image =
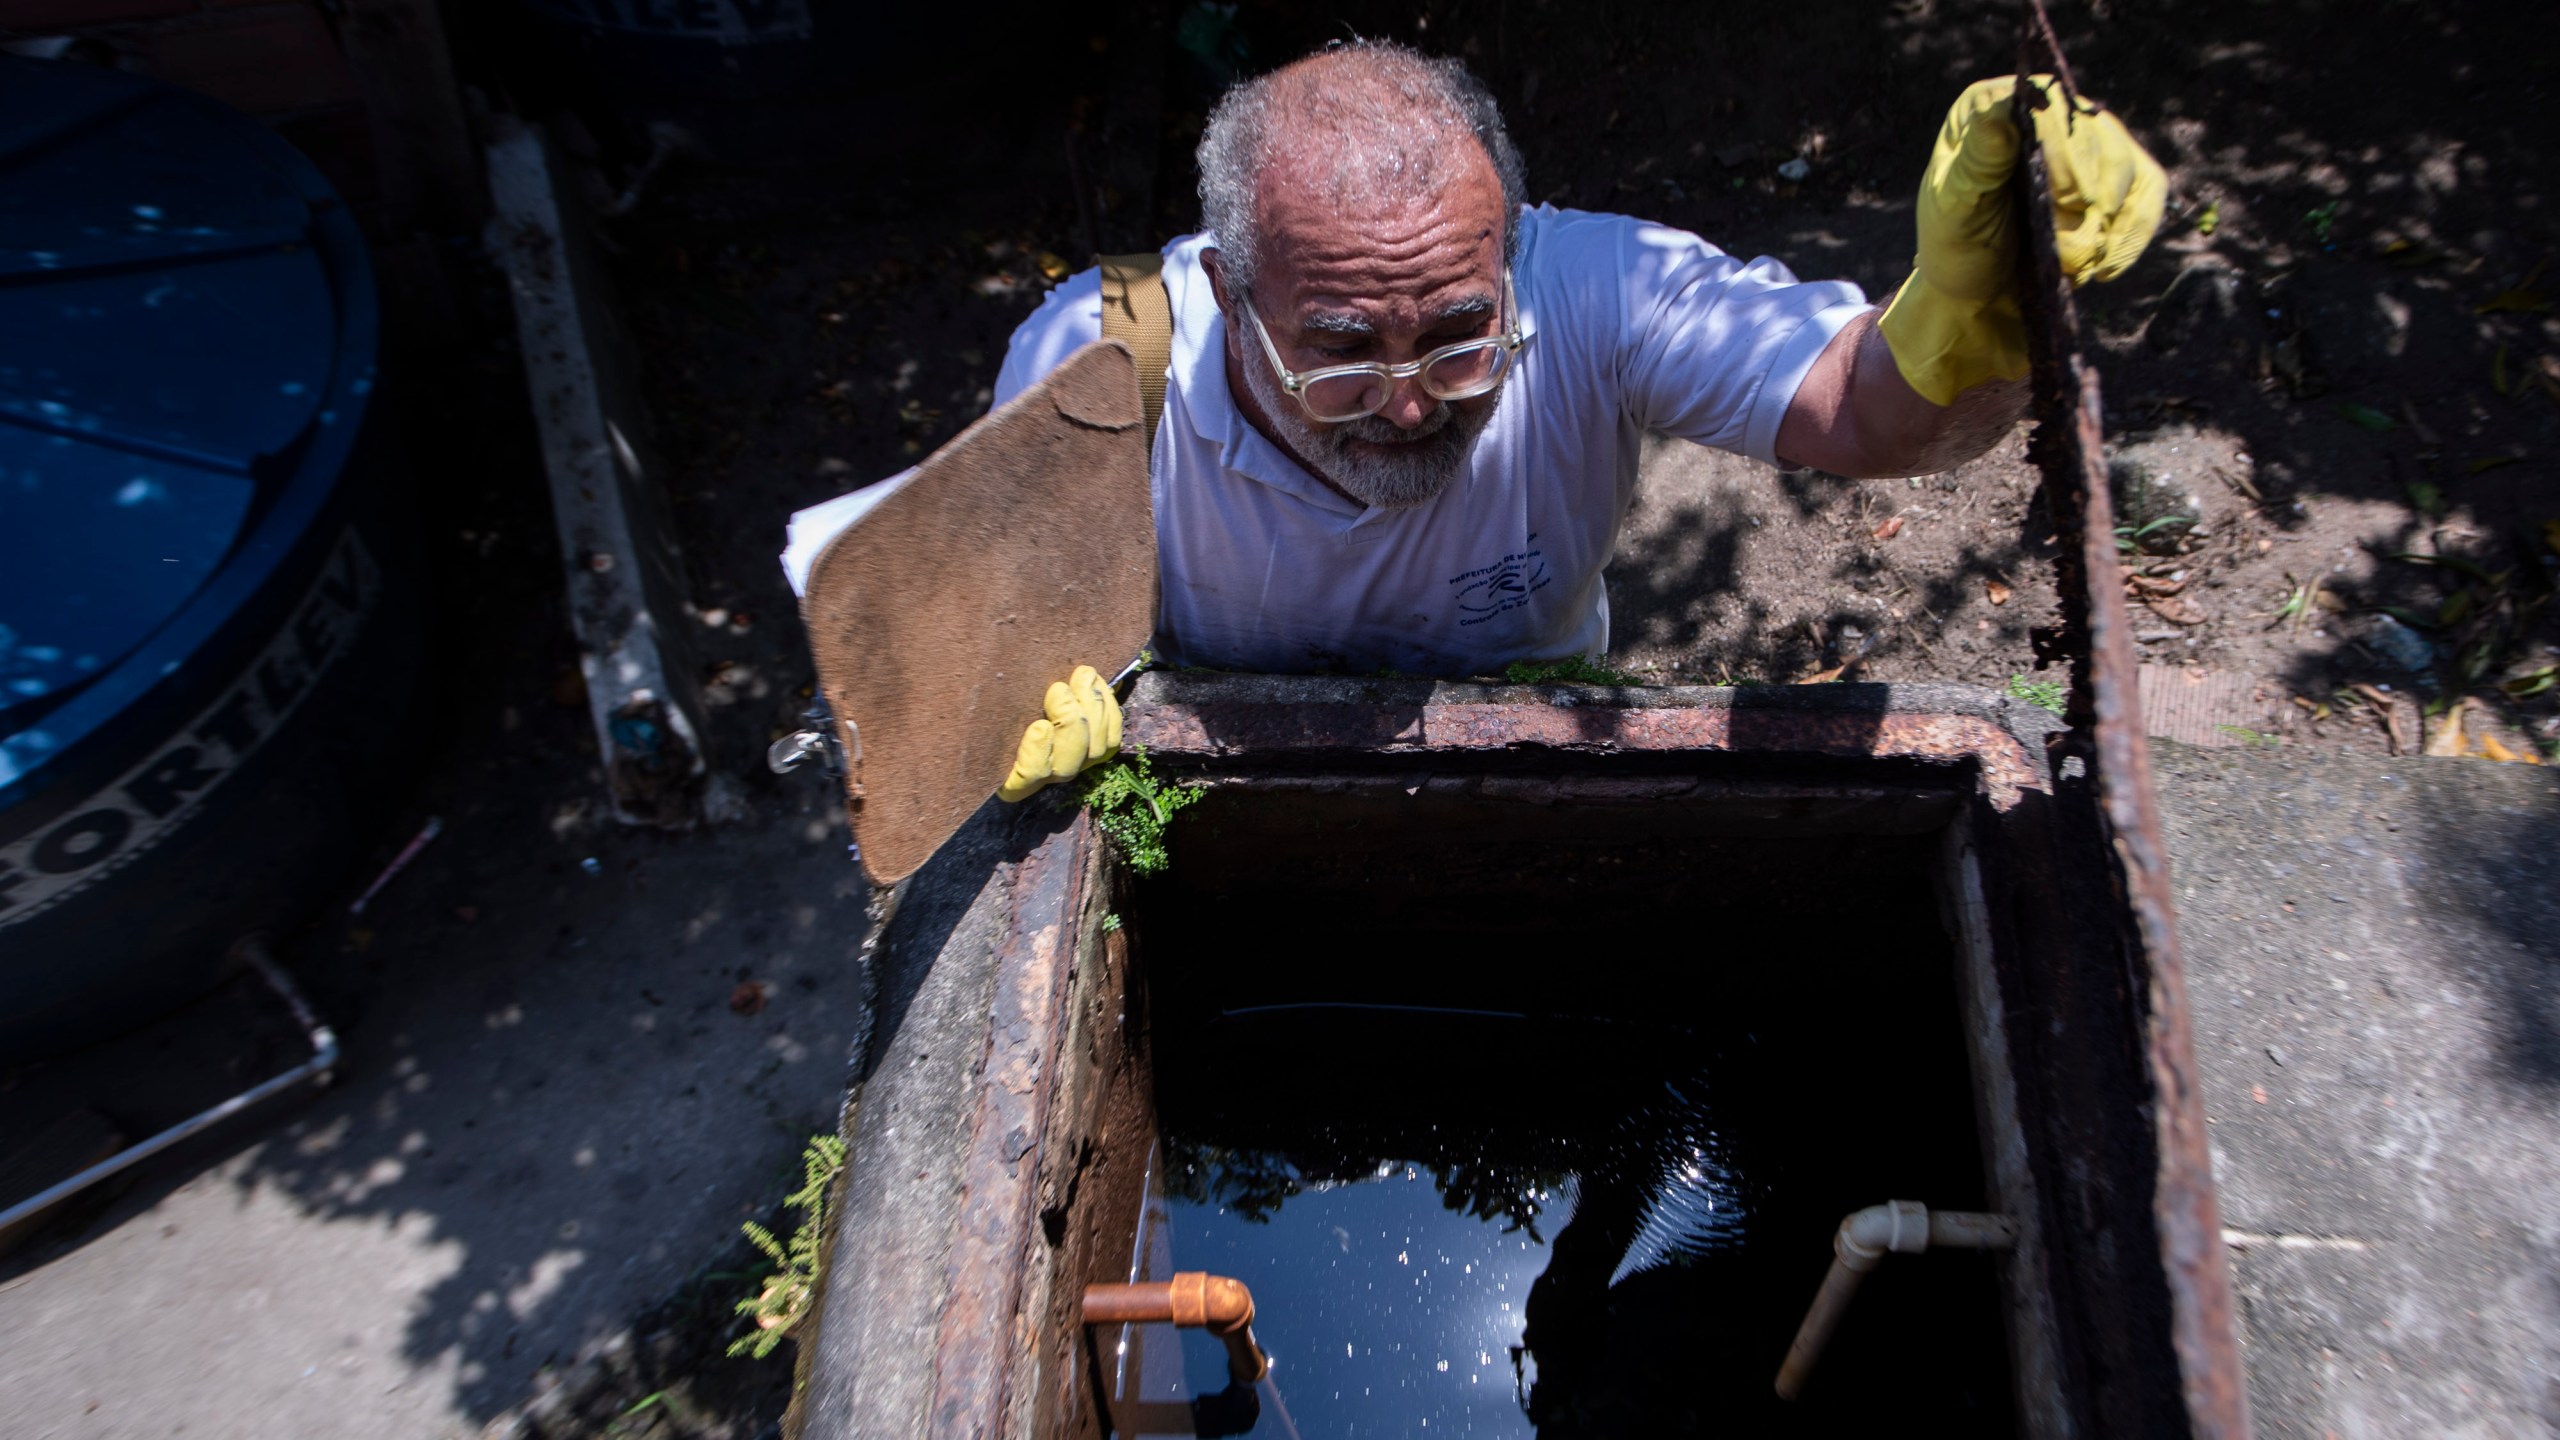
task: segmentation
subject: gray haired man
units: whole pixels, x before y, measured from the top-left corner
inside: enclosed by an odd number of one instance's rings
[[[1602,574],[1635,489],[1640,440],[1651,429],[1777,463],[1870,478],[1943,470],[1985,451],[2023,408],[2024,344],[2010,278],[2015,226],[2004,184],[2019,150],[2005,79],[1972,86],[1951,110],[1921,187],[1915,274],[1881,312],[1848,282],[1801,282],[1774,259],[1739,261],[1693,235],[1636,219],[1526,204],[1520,160],[1490,95],[1460,64],[1382,42],[1335,46],[1230,90],[1212,114],[1199,149],[1203,230],[1162,250],[1175,335],[1150,472],[1162,586],[1156,652],[1168,662],[1271,672],[1336,671],[1460,675],[1607,651],[1610,622]],[[2080,279],[2112,277],[2136,259],[2158,222],[2162,173],[2111,116],[2051,99],[2036,121],[2053,173],[2064,264]],[[1090,667],[1080,667],[1027,735],[1004,797],[1016,800],[1108,756],[1118,734],[1116,703]],[[1008,399],[1101,334],[1101,280],[1091,270],[1062,283],[1014,335],[995,393]],[[826,527],[794,524],[793,554],[814,554]]]

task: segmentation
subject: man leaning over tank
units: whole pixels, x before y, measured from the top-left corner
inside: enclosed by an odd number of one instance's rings
[[[1984,452],[2023,412],[2027,361],[2012,280],[2015,226],[2006,181],[2018,154],[2008,78],[1975,84],[1951,108],[1920,184],[1915,272],[1881,311],[1848,282],[1801,282],[1774,259],[1739,261],[1694,235],[1629,217],[1527,205],[1520,159],[1489,93],[1460,65],[1385,42],[1339,44],[1228,91],[1198,146],[1203,230],[1162,250],[1175,325],[1165,401],[1150,460],[1161,591],[1156,651],[1165,662],[1267,672],[1491,674],[1512,663],[1605,654],[1610,631],[1602,573],[1635,488],[1641,439],[1649,429],[1781,464],[1868,478],[1943,471]],[[2062,261],[2076,280],[2113,278],[2139,256],[2161,214],[2163,175],[2112,116],[2052,95],[2035,122],[2052,171]],[[1108,757],[1119,735],[1116,701],[1089,665],[1050,690],[1001,795],[1016,800]],[[1015,332],[995,390],[1001,404],[1101,334],[1099,274],[1069,278]],[[796,589],[854,496],[795,515],[785,562]]]

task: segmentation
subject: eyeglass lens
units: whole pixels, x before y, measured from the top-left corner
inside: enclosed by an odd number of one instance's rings
[[[1469,399],[1490,389],[1506,367],[1509,351],[1500,339],[1490,339],[1482,344],[1456,349],[1435,359],[1419,377],[1425,392],[1441,400]],[[1385,405],[1392,391],[1391,382],[1376,372],[1354,372],[1311,379],[1303,391],[1307,409],[1318,418],[1329,420],[1357,419],[1374,413]]]

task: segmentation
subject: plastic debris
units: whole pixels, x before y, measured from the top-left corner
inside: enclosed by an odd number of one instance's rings
[[[2411,672],[2426,670],[2433,662],[2433,648],[2430,642],[2411,627],[2388,615],[2376,615],[2369,639],[2372,647],[2391,663]]]
[[[430,817],[420,831],[386,866],[350,906],[349,915],[362,915],[370,903],[390,881],[442,832],[443,824],[441,817]]]

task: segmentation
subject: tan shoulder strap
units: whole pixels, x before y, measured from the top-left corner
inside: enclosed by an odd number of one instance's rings
[[[1150,452],[1161,412],[1170,363],[1173,320],[1169,296],[1162,281],[1162,256],[1156,252],[1098,256],[1102,290],[1102,337],[1126,344],[1135,359],[1145,430]]]

